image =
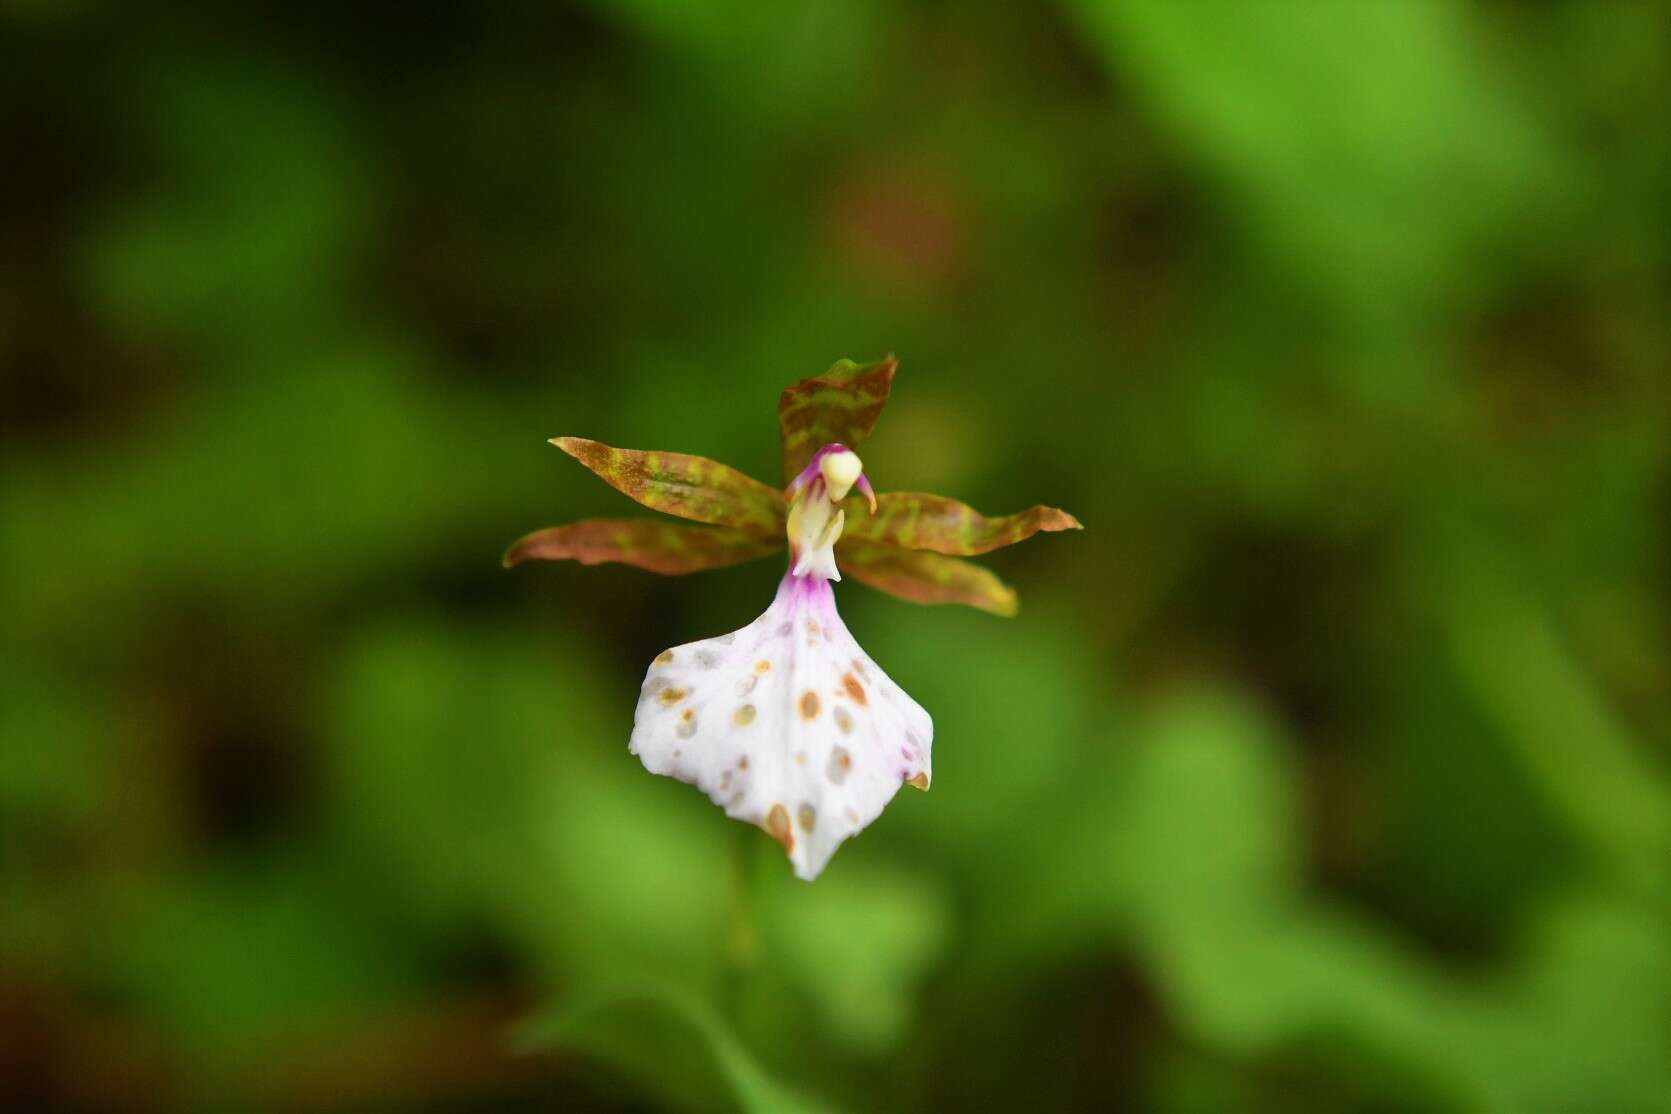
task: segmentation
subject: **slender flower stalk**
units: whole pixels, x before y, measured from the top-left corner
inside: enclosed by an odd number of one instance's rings
[[[838,614],[832,585],[846,572],[873,586],[916,602],[961,602],[1001,614],[1014,614],[1015,594],[987,572],[957,556],[990,551],[1040,532],[1080,528],[1073,516],[1045,506],[993,520],[940,495],[876,495],[853,448],[872,428],[890,392],[895,365],[891,358],[866,368],[848,363],[786,389],[779,407],[787,486],[781,494],[717,462],[681,454],[626,451],[573,437],[553,442],[628,496],[655,509],[710,525],[696,528],[655,521],[589,521],[537,532],[511,546],[506,565],[533,558],[624,562],[662,573],[683,573],[750,560],[787,544],[790,565],[770,606],[748,626],[720,636],[673,647],[654,658],[642,686],[629,747],[648,770],[696,785],[733,818],[760,827],[781,844],[799,878],[816,879],[840,844],[874,821],[901,786],[930,787],[933,720],[861,648]]]

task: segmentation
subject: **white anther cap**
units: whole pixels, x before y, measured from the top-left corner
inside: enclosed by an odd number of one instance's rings
[[[862,474],[863,466],[857,454],[849,450],[843,450],[825,455],[820,462],[820,470],[830,498],[834,503],[844,499]]]

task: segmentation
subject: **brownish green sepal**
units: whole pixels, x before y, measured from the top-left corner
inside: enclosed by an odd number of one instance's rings
[[[971,562],[920,550],[908,550],[845,536],[834,549],[840,570],[863,583],[908,601],[929,604],[963,604],[1003,616],[1013,616],[1019,608],[1016,593],[992,572]]]
[[[814,453],[825,444],[840,443],[853,450],[870,434],[887,402],[898,360],[891,355],[876,363],[861,365],[849,360],[840,360],[825,374],[802,380],[784,390],[778,406],[785,482],[792,480],[807,464]]]
[[[787,511],[782,493],[728,466],[703,457],[679,453],[620,449],[580,437],[557,437],[551,441],[618,490],[644,506],[682,518],[715,525],[735,527],[753,533],[782,539]]]
[[[620,563],[667,575],[678,575],[731,566],[770,555],[782,548],[783,539],[763,537],[734,528],[692,527],[655,519],[597,519],[544,529],[521,538],[506,551],[502,563],[507,568],[528,560],[574,560],[584,564]]]
[[[847,513],[846,532],[849,537],[954,556],[977,555],[1017,543],[1037,533],[1082,529],[1082,525],[1073,515],[1053,507],[1035,506],[1023,512],[989,519],[962,502],[934,494],[890,492],[878,496],[875,514],[868,513],[858,499]]]

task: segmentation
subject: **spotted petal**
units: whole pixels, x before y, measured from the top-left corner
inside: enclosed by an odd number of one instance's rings
[[[956,556],[977,555],[1020,542],[1037,533],[1083,529],[1075,517],[1060,509],[1039,505],[1022,512],[990,519],[958,500],[934,494],[891,492],[877,496],[875,513],[867,515],[856,500],[854,511],[847,516],[846,535],[859,539]]]
[[[837,564],[844,573],[874,588],[913,602],[929,604],[961,603],[1003,616],[1013,616],[1018,610],[1017,594],[992,572],[969,561],[925,551],[909,550],[846,536],[834,547]]]
[[[615,488],[645,506],[675,516],[709,524],[737,527],[759,534],[782,535],[787,509],[782,493],[722,463],[690,454],[622,449],[580,437],[558,437],[551,441]]]
[[[649,770],[698,786],[731,817],[762,827],[784,847],[799,878],[815,879],[841,843],[875,820],[902,784],[928,788],[933,724],[928,714],[866,655],[841,621],[828,580],[786,576],[771,607],[748,627],[720,637],[676,647],[659,655],[648,669],[629,747]]]
[[[726,567],[766,556],[783,548],[782,540],[724,527],[690,527],[664,520],[646,519],[593,519],[536,531],[518,540],[504,553],[503,564],[508,568],[527,560],[574,560],[583,564],[622,563],[670,576]]]
[[[802,380],[783,391],[778,405],[785,483],[797,476],[821,446],[834,442],[855,450],[869,436],[888,400],[898,360],[891,355],[868,366],[841,359],[825,374]]]

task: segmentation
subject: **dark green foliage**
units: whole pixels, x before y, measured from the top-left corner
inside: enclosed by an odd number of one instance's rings
[[[1671,17],[1662,3],[1534,5],[1444,3],[681,4],[272,6],[170,19],[116,5],[8,4],[0,18],[0,1103],[24,1111],[965,1110],[1671,1112],[1671,536],[1671,223]],[[918,557],[954,587],[1017,620],[838,589],[853,633],[936,718],[934,791],[904,796],[810,887],[737,855],[738,825],[624,751],[643,667],[663,647],[738,627],[765,607],[781,568],[730,522],[776,523],[766,502],[707,508],[647,540],[605,532],[543,539],[595,557],[645,544],[711,570],[689,578],[567,563],[500,569],[503,545],[533,526],[643,512],[543,442],[557,432],[688,452],[774,484],[784,463],[770,420],[783,388],[844,353],[898,353],[901,377],[862,457],[879,492],[946,491],[984,510],[1066,506],[1094,528],[979,558],[888,550],[851,579]],[[944,553],[981,549],[951,506]]]

